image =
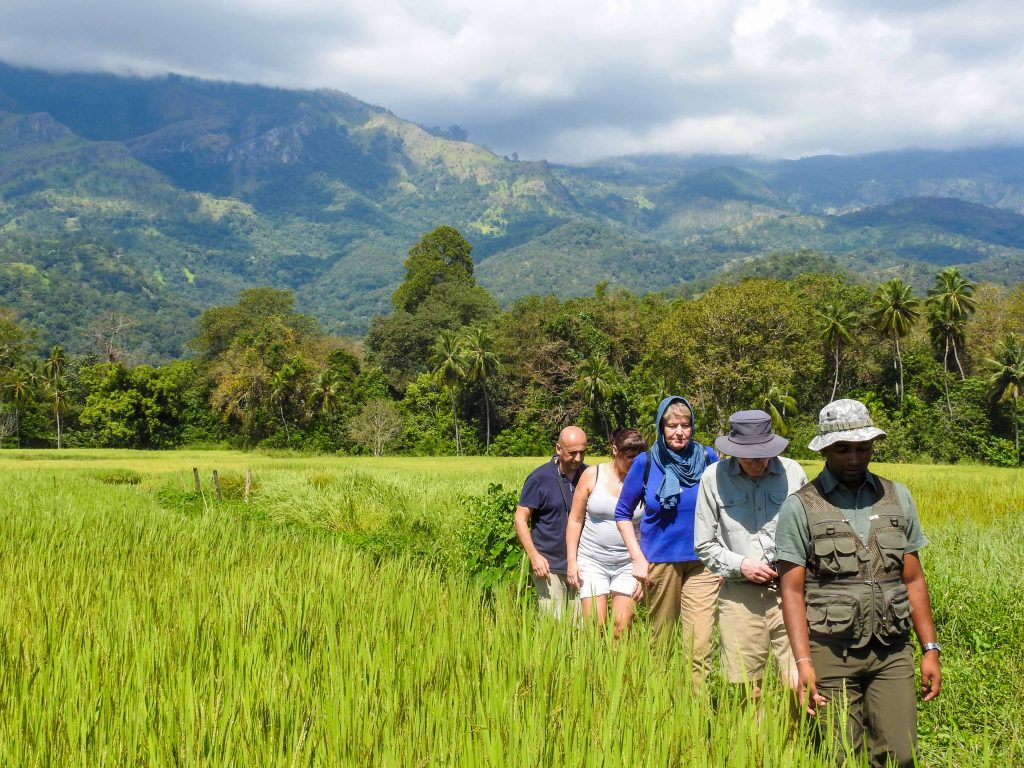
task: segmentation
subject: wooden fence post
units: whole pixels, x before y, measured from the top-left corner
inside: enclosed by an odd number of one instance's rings
[[[251,491],[252,474],[251,469],[247,469],[245,477],[244,494],[244,502],[248,503],[249,499],[250,489]]]
[[[197,493],[201,492],[201,488],[200,477],[199,472],[197,467],[193,467],[192,470],[193,471],[194,487],[195,492]]]
[[[221,502],[222,498],[221,489],[218,472],[215,468],[212,472],[212,477],[215,488],[215,495],[217,500]]]

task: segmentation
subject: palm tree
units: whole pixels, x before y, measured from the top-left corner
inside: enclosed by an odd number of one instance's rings
[[[52,394],[53,398],[53,410],[55,418],[57,434],[57,449],[62,448],[62,431],[61,414],[67,411],[68,405],[68,391],[65,385],[63,375],[67,362],[65,352],[59,345],[55,345],[51,350],[50,354],[44,364],[45,384]]]
[[[921,300],[913,296],[911,287],[898,278],[894,278],[879,286],[872,298],[873,311],[872,315],[877,329],[881,334],[892,338],[894,346],[894,367],[898,373],[897,397],[902,405],[904,390],[904,381],[902,360],[899,339],[907,335],[920,315]]]
[[[755,402],[753,407],[766,411],[770,415],[774,431],[783,437],[788,437],[790,429],[786,420],[787,411],[794,413],[797,411],[797,404],[794,398],[783,392],[778,386],[774,385]]]
[[[485,447],[489,449],[490,437],[490,418],[489,395],[486,384],[498,371],[500,367],[500,362],[492,350],[493,340],[481,326],[465,328],[462,340],[465,355],[466,377],[469,382],[481,384],[485,401],[486,427],[486,440]]]
[[[961,379],[965,380],[965,373],[958,354],[957,341],[963,342],[963,327],[968,317],[976,311],[977,303],[973,296],[976,285],[963,277],[955,267],[949,267],[939,272],[936,278],[936,285],[928,291],[926,302],[931,311],[933,341],[938,330],[945,338],[944,367],[948,372],[948,353],[952,351]]]
[[[941,352],[943,360],[943,380],[945,397],[949,414],[953,416],[948,384],[949,374],[949,356],[952,350],[963,380],[963,370],[959,362],[959,358],[956,354],[956,343],[958,339],[962,343],[964,332],[964,321],[954,318],[948,307],[938,303],[927,303],[928,309],[928,329],[932,346],[936,353]]]
[[[321,372],[316,381],[312,385],[310,393],[310,406],[317,412],[328,417],[337,410],[343,389],[343,384],[337,372],[331,368]]]
[[[19,407],[35,400],[38,394],[38,382],[40,377],[36,361],[31,361],[35,365],[19,366],[12,371],[11,377],[6,384],[5,388],[14,406],[17,429],[18,444],[20,447],[20,428]]]
[[[613,388],[611,382],[614,372],[611,366],[604,358],[592,357],[582,363],[580,368],[576,386],[582,393],[587,404],[599,414],[604,422],[606,429],[606,435],[610,444],[610,427],[602,406],[613,395]]]
[[[1012,399],[1015,452],[1019,461],[1020,451],[1018,402],[1024,388],[1024,338],[1015,333],[1010,333],[996,346],[994,358],[986,360],[991,373],[988,381],[991,393],[996,402],[1005,402]]]
[[[856,314],[849,311],[837,302],[830,302],[824,306],[821,311],[815,312],[822,324],[821,335],[828,345],[833,354],[834,368],[834,383],[830,401],[835,400],[839,382],[841,347],[852,342],[852,327],[856,319]]]
[[[461,440],[458,423],[455,394],[458,388],[466,378],[466,370],[465,347],[461,338],[457,336],[455,332],[450,330],[443,330],[435,341],[430,361],[436,375],[445,389],[449,392],[452,404],[457,453],[462,454]]]

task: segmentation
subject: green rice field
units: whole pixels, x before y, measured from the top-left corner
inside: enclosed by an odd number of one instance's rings
[[[620,644],[590,628],[538,619],[521,576],[486,589],[463,570],[473,503],[494,482],[516,489],[538,459],[305,458],[221,452],[5,451],[0,455],[0,766],[830,766],[786,719],[783,693],[769,680],[761,706],[744,705],[729,696],[717,675],[701,693],[688,688],[688,661],[680,654],[652,654],[644,621]],[[1024,766],[1024,472],[983,467],[875,465],[873,469],[911,487],[931,543],[922,553],[943,652],[943,695],[921,708],[919,726],[924,764],[935,766]],[[216,500],[210,477],[217,469],[224,498]],[[245,470],[254,478],[249,500],[242,500]],[[202,491],[193,488],[192,467],[200,469]]]

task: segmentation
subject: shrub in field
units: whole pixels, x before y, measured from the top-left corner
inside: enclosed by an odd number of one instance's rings
[[[101,482],[111,485],[137,485],[141,483],[143,477],[137,472],[132,470],[122,469],[117,469],[104,472],[98,475]]]
[[[488,453],[497,456],[542,456],[550,454],[553,441],[549,435],[545,434],[540,425],[532,424],[525,426],[519,426],[506,429],[497,435],[491,443]]]
[[[501,484],[491,484],[485,494],[465,497],[462,527],[456,533],[456,552],[463,566],[486,587],[492,587],[516,573],[520,566],[523,551],[516,537],[514,526],[514,513],[519,495],[514,490],[505,490]]]

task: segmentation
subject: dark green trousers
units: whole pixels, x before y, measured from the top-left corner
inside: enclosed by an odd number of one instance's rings
[[[816,643],[812,638],[811,657],[815,668],[817,689],[828,701],[824,714],[836,740],[841,761],[845,754],[841,741],[843,728],[846,735],[846,744],[856,752],[866,748],[872,767],[895,766],[913,768],[917,742],[915,674],[913,654],[909,642],[886,647],[874,639],[866,648],[845,651],[842,647]],[[845,712],[846,724],[837,721]]]

